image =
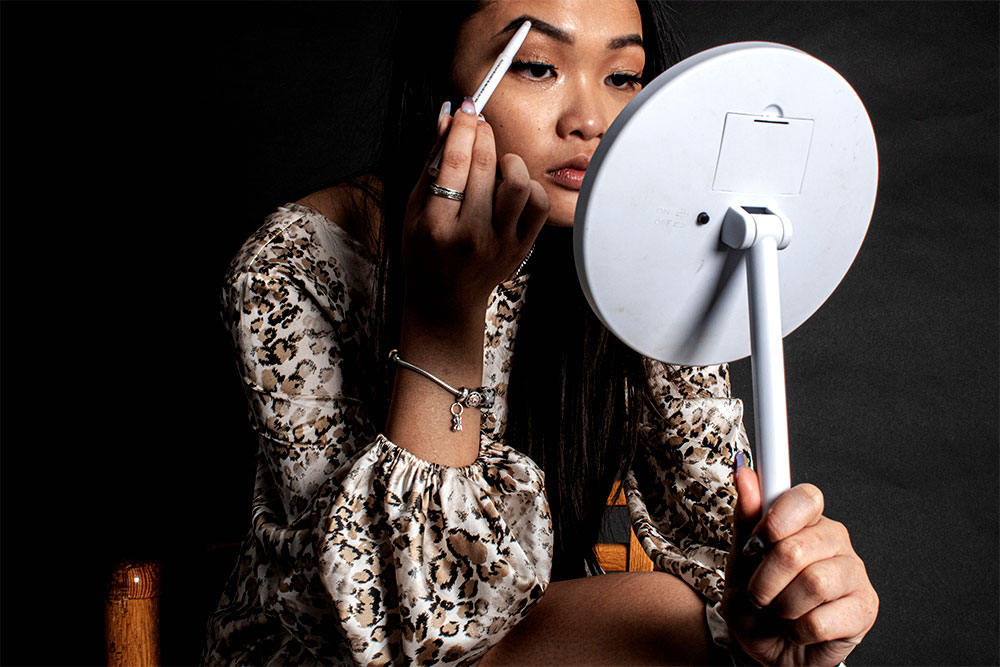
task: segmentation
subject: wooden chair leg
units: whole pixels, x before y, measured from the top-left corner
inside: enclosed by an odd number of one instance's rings
[[[126,562],[118,565],[112,573],[105,602],[105,631],[107,664],[112,667],[144,667],[160,664],[160,587],[161,565],[154,562]]]

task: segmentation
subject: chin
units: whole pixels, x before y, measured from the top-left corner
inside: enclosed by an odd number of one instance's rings
[[[546,225],[554,227],[572,227],[574,222],[576,204],[578,197],[577,192],[563,192],[548,193],[551,206]]]
[[[560,217],[550,215],[546,222],[546,226],[554,227],[558,227],[565,228],[572,227],[574,222],[572,216],[568,219]]]

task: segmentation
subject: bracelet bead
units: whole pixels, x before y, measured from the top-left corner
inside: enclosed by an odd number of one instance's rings
[[[389,354],[390,361],[402,367],[420,374],[455,395],[455,401],[452,406],[451,411],[453,424],[452,431],[462,431],[462,422],[461,417],[464,406],[484,410],[491,409],[495,401],[495,390],[491,388],[480,387],[475,389],[465,388],[456,389],[425,370],[402,360],[399,356],[398,350],[394,349]],[[459,412],[454,412],[457,405]]]

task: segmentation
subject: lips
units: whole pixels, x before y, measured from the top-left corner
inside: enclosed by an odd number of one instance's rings
[[[574,157],[563,165],[547,172],[546,173],[547,177],[554,182],[563,187],[574,190],[579,190],[586,172],[590,159],[589,155],[582,154]]]

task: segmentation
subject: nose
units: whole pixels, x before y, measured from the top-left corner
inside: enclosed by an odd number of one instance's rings
[[[561,138],[577,137],[586,141],[602,138],[604,133],[614,118],[614,109],[601,88],[599,82],[595,82],[587,77],[582,77],[576,81],[568,82],[562,110],[556,129]]]

